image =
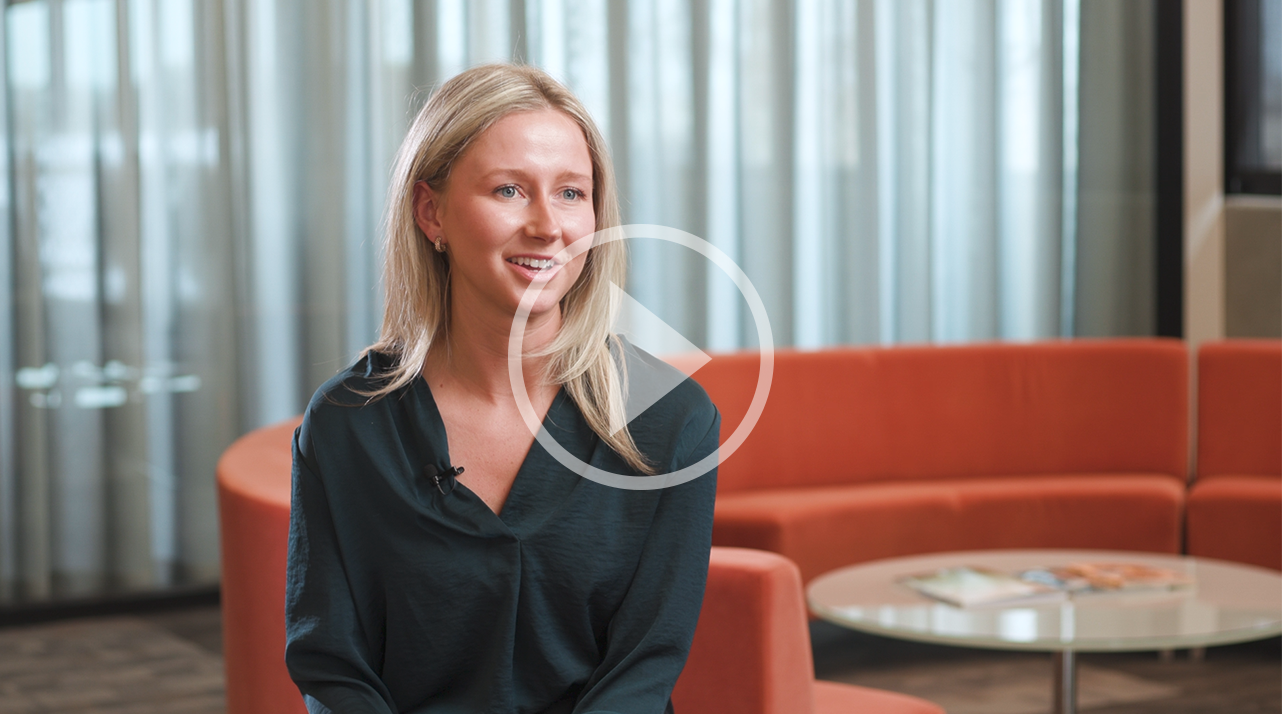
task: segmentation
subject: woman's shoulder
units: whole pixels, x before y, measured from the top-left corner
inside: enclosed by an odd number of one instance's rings
[[[371,397],[388,382],[387,374],[395,367],[395,359],[392,355],[372,350],[367,350],[350,365],[333,376],[319,387],[313,394],[308,407],[309,411],[331,407],[353,407],[358,408],[371,405],[378,400]]]
[[[356,361],[321,385],[313,394],[304,415],[304,425],[312,439],[325,438],[336,433],[349,431],[352,425],[371,421],[377,412],[383,411],[387,408],[386,400],[397,398],[396,393],[375,397],[375,393],[388,383],[386,375],[395,365],[394,356],[368,349]]]

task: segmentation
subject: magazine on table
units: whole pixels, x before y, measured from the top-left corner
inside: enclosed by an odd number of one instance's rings
[[[1185,574],[1169,569],[1130,563],[1076,563],[1063,566],[1030,568],[1011,573],[978,566],[961,566],[944,568],[931,572],[900,577],[899,582],[926,596],[959,607],[1050,603],[1092,593],[1172,590],[1189,586],[1192,582]]]
[[[1018,575],[1021,579],[1052,586],[1075,595],[1092,593],[1172,590],[1192,586],[1192,580],[1182,572],[1170,569],[1132,563],[1075,563],[1064,566],[1037,568],[1022,571]]]

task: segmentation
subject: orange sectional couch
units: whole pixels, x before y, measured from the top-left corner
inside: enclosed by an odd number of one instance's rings
[[[805,581],[835,568],[872,559],[937,551],[1013,547],[1063,547],[1180,552],[1188,457],[1188,353],[1179,340],[1120,340],[777,352],[772,390],[761,418],[741,448],[720,466],[713,543],[780,552],[798,564]],[[723,412],[723,442],[743,419],[755,388],[759,359],[755,352],[719,355],[693,375]]]
[[[1224,559],[1282,570],[1282,341],[1239,341],[1203,344],[1198,353],[1198,450],[1196,479],[1189,493],[1187,508],[1187,547],[1189,554]]]

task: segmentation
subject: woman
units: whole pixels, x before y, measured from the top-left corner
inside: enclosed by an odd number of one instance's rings
[[[353,366],[318,389],[296,434],[287,587],[287,665],[311,712],[660,714],[673,711],[669,697],[687,655],[702,601],[710,546],[715,469],[693,481],[662,490],[620,490],[579,477],[547,454],[521,419],[508,374],[508,336],[522,295],[534,281],[544,287],[528,316],[521,366],[530,400],[549,435],[580,461],[612,473],[636,475],[672,472],[716,451],[720,414],[690,379],[624,426],[624,374],[672,368],[611,335],[611,281],[621,285],[626,265],[623,241],[599,243],[562,264],[553,259],[564,249],[620,222],[613,175],[602,137],[577,99],[543,72],[529,67],[491,65],[471,69],[445,83],[415,118],[396,161],[389,198],[385,261],[386,308],[380,339]]]

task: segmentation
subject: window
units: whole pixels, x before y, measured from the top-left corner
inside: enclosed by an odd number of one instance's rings
[[[1225,0],[1224,12],[1225,34],[1225,176],[1227,193],[1282,194],[1282,0]]]

